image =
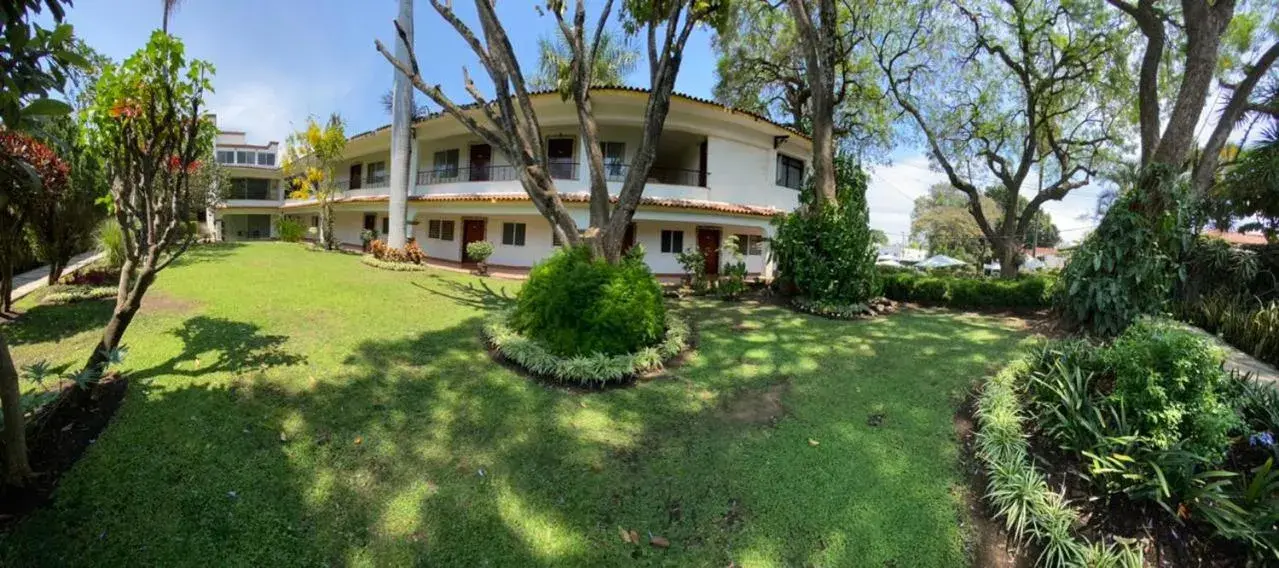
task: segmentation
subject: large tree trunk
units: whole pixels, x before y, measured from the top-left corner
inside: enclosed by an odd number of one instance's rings
[[[1015,244],[1015,237],[1004,236],[1004,241],[997,251],[1000,257],[1001,268],[1000,269],[1000,277],[1003,279],[1011,279],[1017,277],[1020,265],[1020,247]]]
[[[400,70],[394,69],[391,140],[391,161],[388,232],[386,236],[388,246],[395,249],[402,249],[406,243],[407,200],[410,189],[413,185],[412,174],[409,170],[411,146],[413,142],[411,134],[413,109],[412,86],[407,76]],[[399,0],[398,26],[405,35],[405,41],[397,42],[396,56],[404,60],[408,58],[409,44],[413,37],[413,0]]]
[[[12,309],[13,277],[13,269],[9,259],[4,259],[0,264],[0,314],[9,313]]]
[[[836,47],[837,13],[833,0],[816,0],[818,17],[814,20],[810,3],[805,0],[787,0],[802,44],[805,61],[805,73],[811,86],[813,156],[812,157],[814,196],[816,203],[833,202],[836,198],[836,184],[834,168],[835,145],[834,134],[835,74],[838,51]]]
[[[126,261],[122,269],[116,307],[109,322],[104,329],[102,337],[88,359],[86,366],[97,378],[105,372],[112,351],[118,348],[129,325],[139,310],[143,297],[155,280],[156,272],[154,260],[149,258],[138,272],[135,282],[130,286],[130,274],[133,268],[132,262]]]
[[[56,259],[49,264],[49,272],[47,276],[47,284],[51,286],[56,284],[63,274],[65,270],[66,260]]]
[[[22,408],[18,374],[3,334],[0,334],[0,402],[4,415],[4,433],[6,452],[5,482],[10,485],[22,485],[33,473],[28,461],[25,424]]]

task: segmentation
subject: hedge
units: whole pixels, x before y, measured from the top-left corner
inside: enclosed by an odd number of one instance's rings
[[[688,347],[691,337],[691,329],[685,321],[669,312],[665,316],[665,336],[658,344],[630,353],[618,355],[606,355],[598,353],[565,357],[555,355],[538,342],[522,335],[509,326],[511,310],[499,312],[484,324],[483,333],[487,342],[501,355],[534,375],[563,383],[573,383],[584,386],[599,386],[626,381],[638,375],[663,368],[665,362],[675,357]]]
[[[890,299],[924,304],[968,308],[1045,308],[1051,306],[1051,291],[1056,278],[1049,276],[1025,276],[1010,280],[987,278],[931,275],[912,271],[893,271],[882,275],[883,294]]]

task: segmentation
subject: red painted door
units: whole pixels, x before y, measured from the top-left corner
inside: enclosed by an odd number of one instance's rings
[[[465,219],[463,222],[463,237],[461,241],[462,251],[462,257],[464,262],[476,262],[466,253],[467,244],[474,242],[483,241],[485,238],[485,220],[481,219]]]
[[[709,275],[717,275],[719,271],[720,259],[720,255],[719,251],[721,242],[721,233],[719,229],[698,227],[697,232],[697,238],[698,248],[705,258],[705,272]]]

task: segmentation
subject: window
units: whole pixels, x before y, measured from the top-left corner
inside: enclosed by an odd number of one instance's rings
[[[275,199],[275,191],[273,180],[258,178],[230,178],[230,186],[229,199],[253,199],[266,200]]]
[[[312,215],[311,218],[311,227],[314,228],[318,228],[319,226],[319,216],[317,215]]]
[[[236,164],[253,165],[255,160],[254,152],[248,151],[236,151]]]
[[[235,160],[235,152],[226,150],[219,150],[216,154],[217,163],[222,164],[233,164]]]
[[[503,223],[503,228],[502,245],[524,246],[526,234],[526,223]]]
[[[752,235],[738,234],[736,237],[740,252],[744,255],[751,256],[762,256],[762,251],[763,237],[758,235]]]
[[[365,213],[363,219],[363,229],[373,231],[376,227],[376,223],[377,213]]]
[[[275,154],[268,152],[258,152],[257,155],[257,166],[275,166]]]
[[[600,146],[605,168],[605,174],[606,178],[612,181],[619,181],[625,176],[625,144],[621,142],[601,142]]]
[[[441,233],[440,240],[447,241],[454,241],[454,221],[450,220],[441,221]]]
[[[453,179],[458,176],[460,153],[458,149],[450,149],[452,150],[437,151],[434,155],[434,173],[437,179]]]
[[[575,138],[549,138],[547,142],[547,152],[550,164],[549,163],[550,174],[553,179],[577,179],[576,165],[573,161],[574,154]]]
[[[776,184],[782,186],[798,190],[802,189],[805,165],[802,160],[788,156],[778,154],[777,159],[777,173]]]
[[[367,172],[367,182],[369,186],[374,186],[385,185],[387,181],[387,165],[385,161],[381,161],[366,164]]]
[[[671,230],[661,230],[661,253],[679,253],[683,251],[683,231]]]
[[[427,237],[433,239],[439,239],[441,234],[441,221],[437,219],[433,219],[428,221],[428,232]]]

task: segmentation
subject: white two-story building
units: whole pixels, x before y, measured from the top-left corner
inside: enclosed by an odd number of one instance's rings
[[[739,238],[750,273],[767,273],[767,238],[772,216],[795,209],[812,150],[809,138],[761,117],[677,93],[673,99],[641,203],[635,214],[626,244],[642,244],[654,273],[669,275],[683,273],[675,254],[695,247],[706,253],[708,272],[716,274],[725,260],[720,253],[726,238]],[[490,265],[527,268],[551,253],[557,245],[547,221],[535,210],[508,159],[473,135],[449,115],[432,115],[415,123],[416,145],[410,162],[416,178],[408,200],[409,233],[432,259],[466,263],[465,246],[472,241],[488,240],[496,247]],[[319,209],[314,200],[292,200],[281,194],[280,170],[261,165],[262,153],[241,165],[239,151],[250,148],[232,132],[225,145],[219,137],[219,161],[235,152],[232,179],[236,190],[215,213],[225,241],[273,237],[273,218],[286,214],[314,227],[319,225]],[[388,229],[390,127],[351,136],[346,145],[346,159],[336,168],[345,194],[335,203],[335,235],[345,244],[359,247],[364,228],[384,235]],[[546,141],[557,189],[582,228],[588,223],[588,171],[574,107],[557,93],[539,93],[532,98]],[[647,90],[626,88],[595,88],[593,99],[610,190],[616,195],[639,144]]]

